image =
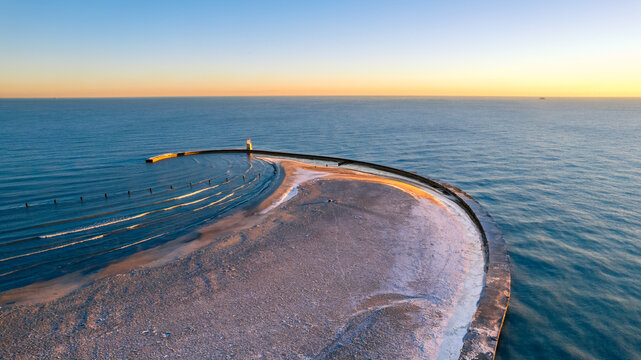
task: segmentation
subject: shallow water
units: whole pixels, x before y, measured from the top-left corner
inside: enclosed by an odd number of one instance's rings
[[[504,232],[512,259],[512,299],[499,345],[498,358],[637,358],[641,353],[637,334],[641,324],[641,284],[636,280],[641,273],[641,196],[637,190],[641,184],[641,99],[544,99],[416,98],[177,98],[173,99],[0,100],[0,189],[1,232],[53,217],[61,210],[75,217],[84,216],[90,204],[77,204],[82,194],[103,206],[120,206],[130,200],[125,193],[129,188],[141,191],[135,196],[166,196],[146,193],[146,189],[180,182],[183,187],[192,177],[207,178],[221,175],[198,166],[175,167],[168,161],[158,173],[148,173],[144,158],[162,153],[190,150],[243,147],[245,138],[251,136],[256,148],[346,157],[397,167],[450,183],[470,193],[490,211]],[[105,187],[121,194],[105,201]],[[180,226],[207,220],[184,217]],[[129,244],[143,239],[141,235],[131,234]],[[9,288],[13,284],[2,280],[0,287]],[[0,249],[0,258],[7,257],[4,249]],[[37,216],[23,216],[32,210]],[[58,208],[51,203],[56,196]],[[26,201],[34,206],[23,208]]]
[[[114,261],[141,250],[153,247],[191,232],[198,226],[249,204],[255,204],[268,196],[277,185],[275,165],[259,159],[251,159],[244,153],[175,158],[151,164],[141,161],[124,164],[118,167],[98,166],[90,171],[79,171],[71,177],[62,174],[42,175],[19,179],[6,178],[5,189],[14,189],[14,196],[29,199],[28,204],[4,203],[0,211],[0,291],[23,286],[40,281],[49,280],[71,272],[99,270]]]

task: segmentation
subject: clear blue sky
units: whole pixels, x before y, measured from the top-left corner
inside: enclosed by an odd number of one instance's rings
[[[355,1],[210,1],[206,2],[130,1],[0,1],[0,96],[114,96],[304,94],[513,95],[641,96],[641,1],[488,1],[397,1],[393,2]]]

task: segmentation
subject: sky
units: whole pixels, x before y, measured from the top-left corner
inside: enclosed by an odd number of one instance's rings
[[[150,1],[0,0],[0,97],[84,97],[344,95],[439,96],[514,96],[641,97],[641,1],[549,1],[401,1],[300,1]]]

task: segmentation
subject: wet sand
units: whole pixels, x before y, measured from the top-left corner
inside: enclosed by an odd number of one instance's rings
[[[191,241],[139,254],[104,270],[90,284],[67,294],[37,300],[46,302],[5,306],[0,309],[0,358],[237,358],[241,359],[276,358],[457,358],[466,328],[473,315],[483,281],[483,261],[479,235],[471,221],[437,197],[406,183],[342,169],[325,168],[289,161],[281,161],[286,176],[281,187],[257,208],[238,213],[205,228]]]

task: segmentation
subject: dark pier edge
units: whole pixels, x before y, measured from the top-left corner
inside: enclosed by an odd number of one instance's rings
[[[455,187],[412,173],[386,166],[365,162],[341,158],[259,150],[233,149],[210,150],[165,154],[146,160],[150,163],[174,157],[202,154],[227,153],[242,153],[307,160],[324,161],[335,163],[338,167],[349,164],[395,175],[431,188],[441,193],[465,210],[480,231],[484,245],[486,265],[485,284],[481,294],[476,312],[465,336],[459,359],[493,359],[495,355],[499,337],[509,302],[511,281],[509,257],[505,241],[499,228],[487,211],[467,193]]]

